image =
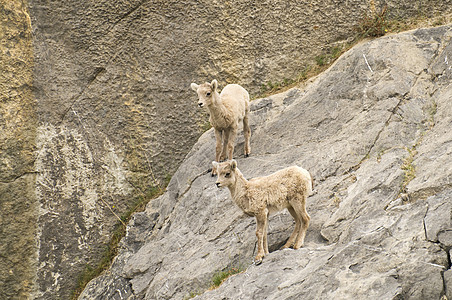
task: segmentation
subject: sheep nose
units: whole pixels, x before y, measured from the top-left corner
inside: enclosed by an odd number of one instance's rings
[[[203,107],[203,103],[198,103],[199,108],[200,107]]]
[[[220,186],[220,183],[218,182],[217,181],[216,185],[219,189]]]

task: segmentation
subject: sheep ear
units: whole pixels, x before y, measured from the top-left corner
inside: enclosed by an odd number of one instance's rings
[[[217,168],[219,164],[218,162],[214,161],[212,161],[212,166],[215,168]]]
[[[198,87],[200,86],[195,83],[191,83],[191,88],[192,90],[197,91]]]
[[[216,79],[214,79],[211,83],[211,87],[212,91],[215,91],[217,89],[218,85],[218,83]]]
[[[234,171],[236,169],[237,165],[237,164],[236,160],[232,160],[231,163],[231,170]]]

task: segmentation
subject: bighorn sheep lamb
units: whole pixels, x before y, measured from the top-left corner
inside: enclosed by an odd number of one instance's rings
[[[295,227],[287,242],[281,249],[293,246],[294,249],[298,249],[303,245],[306,232],[310,221],[310,217],[306,210],[306,198],[312,194],[313,188],[313,180],[309,172],[301,167],[295,166],[289,167],[278,171],[268,176],[255,178],[248,181],[244,177],[238,168],[235,159],[221,163],[213,162],[213,164],[217,169],[218,176],[216,183],[217,187],[228,187],[234,201],[247,215],[256,217],[257,225],[256,235],[258,242],[258,250],[255,259],[255,263],[258,264],[262,262],[264,256],[269,253],[267,239],[267,231],[269,214],[287,208],[290,213],[295,220]]]
[[[244,154],[246,158],[250,153],[250,138],[251,132],[248,121],[249,109],[249,94],[244,88],[237,84],[227,84],[219,94],[217,90],[218,84],[214,79],[210,84],[206,83],[199,85],[195,83],[191,83],[191,88],[197,92],[199,98],[198,103],[199,107],[207,106],[210,113],[209,120],[215,131],[216,143],[216,155],[215,160],[219,162],[225,160],[227,155],[227,159],[232,159],[239,123],[243,121],[243,128],[245,140],[244,147]],[[214,167],[212,170],[212,177],[216,174]]]

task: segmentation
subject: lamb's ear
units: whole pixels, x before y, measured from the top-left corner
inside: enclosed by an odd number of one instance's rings
[[[231,170],[234,171],[236,169],[237,165],[236,159],[235,161],[234,158],[231,162]]]
[[[211,82],[210,86],[211,84],[211,88],[213,92],[214,91],[217,89],[218,85],[218,83],[216,79],[215,79]]]
[[[200,85],[198,85],[195,83],[191,83],[191,89],[195,91],[196,92],[199,86]]]
[[[219,163],[215,161],[212,161],[212,166],[216,169],[218,167]]]

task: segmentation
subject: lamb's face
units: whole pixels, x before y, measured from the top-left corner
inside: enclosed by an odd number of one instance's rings
[[[206,83],[201,85],[200,86],[197,91],[198,95],[198,106],[202,108],[203,107],[206,105],[208,106],[209,105],[212,103],[212,91],[210,87],[210,84]]]
[[[216,183],[217,187],[226,187],[230,186],[235,183],[235,180],[237,164],[235,160],[231,160],[229,161],[223,162],[221,163],[213,162],[213,167],[217,169],[217,179]]]
[[[197,92],[198,96],[198,106],[202,108],[202,107],[211,105],[213,101],[213,96],[215,91],[216,91],[217,86],[217,82],[218,81],[214,80],[210,84],[206,82],[206,83],[199,85],[192,83],[191,86],[192,89]]]

